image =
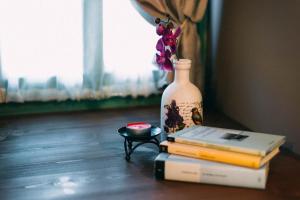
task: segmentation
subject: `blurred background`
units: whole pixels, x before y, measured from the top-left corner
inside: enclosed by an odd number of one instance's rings
[[[300,24],[298,20],[300,17],[300,1],[296,0],[281,1],[279,0],[255,0],[249,1],[227,0],[210,0],[210,34],[211,38],[210,45],[210,65],[208,65],[209,77],[209,82],[206,86],[210,97],[210,102],[217,108],[233,119],[239,122],[252,130],[283,135],[287,135],[287,141],[286,145],[295,152],[300,153],[300,56]]]

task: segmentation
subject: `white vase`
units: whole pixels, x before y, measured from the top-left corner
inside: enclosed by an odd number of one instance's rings
[[[190,82],[189,77],[189,73],[191,66],[191,60],[187,59],[181,59],[176,62],[174,67],[175,69],[175,77],[173,82],[167,87],[163,93],[161,101],[161,127],[165,134],[169,134],[173,133],[179,130],[195,125],[203,125],[203,117],[202,96],[200,91],[195,85]],[[161,138],[164,139],[164,137]]]

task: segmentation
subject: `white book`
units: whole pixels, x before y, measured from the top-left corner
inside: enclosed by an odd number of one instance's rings
[[[242,167],[220,163],[197,159],[190,158],[166,153],[160,153],[155,160],[155,175],[157,179],[164,180],[169,180],[191,182],[212,184],[252,188],[265,189],[266,185],[269,168],[269,164],[265,165],[259,169],[254,169]]]
[[[192,126],[194,127],[187,128],[167,136],[167,140],[171,142],[175,142],[187,144],[192,145],[196,145],[208,148],[218,149],[220,150],[237,152],[261,156],[265,156],[276,148],[282,145],[285,141],[285,136],[275,135],[255,132],[235,130],[229,129],[210,127],[204,126]]]

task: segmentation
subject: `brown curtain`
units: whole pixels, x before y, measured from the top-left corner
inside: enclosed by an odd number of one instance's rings
[[[166,14],[170,15],[172,21],[178,25],[180,25],[182,29],[182,33],[179,41],[178,48],[178,58],[187,58],[192,60],[192,68],[190,72],[190,80],[196,85],[203,91],[204,85],[204,67],[201,63],[200,48],[200,40],[199,36],[197,32],[197,27],[196,23],[202,20],[207,6],[207,0],[136,0],[137,5],[143,9],[147,13],[142,15],[149,21],[149,14],[155,18],[158,17],[163,19],[166,18]]]

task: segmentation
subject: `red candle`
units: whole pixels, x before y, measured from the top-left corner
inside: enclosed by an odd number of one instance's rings
[[[143,122],[135,122],[131,123],[128,123],[126,127],[128,133],[134,135],[138,136],[148,134],[146,133],[150,133],[151,129],[151,124]]]

